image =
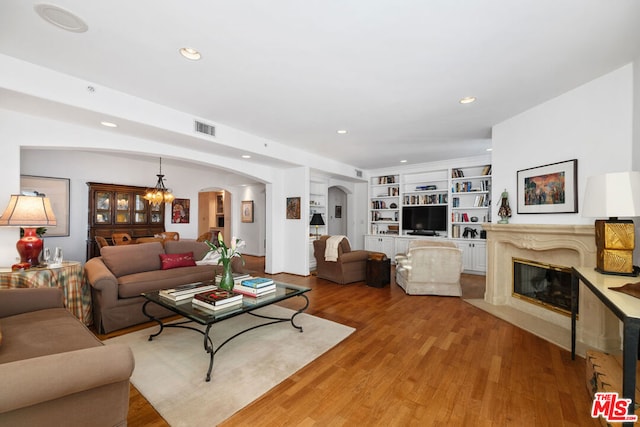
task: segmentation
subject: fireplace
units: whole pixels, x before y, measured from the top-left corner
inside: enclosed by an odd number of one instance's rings
[[[513,291],[512,295],[515,297],[550,310],[569,316],[571,315],[571,268],[519,258],[512,258],[513,272],[512,281]]]
[[[595,267],[596,263],[595,230],[593,225],[531,224],[503,224],[487,223],[482,226],[487,232],[487,270],[485,299],[477,301],[477,306],[522,328],[567,349],[571,348],[571,318],[559,310],[552,310],[541,304],[533,304],[529,301],[514,295],[513,282],[513,259],[522,259],[529,263],[565,267],[569,269],[573,266]],[[592,293],[584,290],[584,285],[580,285],[578,304],[580,315],[576,326],[577,353],[583,355],[586,349],[591,348],[607,352],[620,350],[620,322]],[[565,307],[570,301],[563,296]],[[525,289],[525,293],[529,293],[532,289]]]

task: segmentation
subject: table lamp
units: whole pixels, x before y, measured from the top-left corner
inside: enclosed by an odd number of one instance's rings
[[[610,173],[589,177],[587,181],[583,206],[583,216],[599,218],[608,217],[608,219],[596,219],[595,224],[595,233],[597,253],[596,270],[603,274],[624,275],[633,276],[637,275],[637,268],[633,264],[633,252],[635,245],[635,231],[633,221],[629,219],[618,219],[622,217],[628,218],[640,216],[640,172],[636,171]]]
[[[310,225],[314,225],[316,229],[316,239],[317,241],[319,237],[318,232],[318,227],[325,224],[323,220],[322,215],[319,213],[314,213],[312,216],[311,220]]]
[[[39,195],[11,195],[9,204],[0,218],[0,226],[12,226],[24,228],[24,235],[16,244],[17,251],[20,255],[20,263],[13,265],[11,269],[25,269],[39,264],[39,256],[43,246],[42,240],[36,235],[36,229],[39,227],[56,225],[56,219],[51,207],[50,199],[41,194]]]

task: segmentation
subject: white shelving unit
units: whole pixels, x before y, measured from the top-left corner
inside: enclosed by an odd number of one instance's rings
[[[369,218],[370,225],[369,230],[371,235],[382,234],[398,234],[400,219],[400,190],[399,175],[386,175],[371,177],[370,188],[370,195]]]
[[[327,206],[328,197],[327,190],[327,186],[326,182],[312,181],[310,182],[309,205],[309,210],[307,223],[309,224],[314,213],[319,213],[322,217],[325,225],[319,225],[317,231],[319,236],[326,234],[328,229]],[[313,241],[316,239],[316,226],[312,225],[309,225],[309,268],[311,270],[316,268],[316,261],[314,255]]]
[[[415,238],[426,238],[403,234],[402,213],[404,207],[434,205],[447,206],[448,212],[447,231],[439,233],[434,239],[452,239],[463,252],[463,257],[465,272],[486,272],[486,242],[481,237],[482,223],[491,221],[491,164],[471,164],[459,167],[454,164],[450,167],[424,171],[415,170],[410,172],[375,176],[370,179],[369,235],[365,237],[365,248],[387,253],[392,259],[394,254],[405,251],[409,240]]]

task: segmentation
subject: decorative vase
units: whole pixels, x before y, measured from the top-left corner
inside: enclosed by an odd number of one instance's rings
[[[222,259],[223,270],[220,282],[218,286],[223,290],[232,291],[234,286],[234,280],[231,269],[231,259]]]

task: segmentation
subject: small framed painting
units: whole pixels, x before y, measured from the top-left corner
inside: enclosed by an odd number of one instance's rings
[[[172,216],[171,223],[190,223],[190,199],[179,199],[175,198],[172,203]]]
[[[565,161],[517,171],[517,213],[522,214],[553,213],[576,213],[578,209],[577,182],[577,159]]]
[[[286,219],[300,219],[300,209],[301,197],[288,197],[286,200]]]
[[[251,200],[249,201],[242,201],[241,204],[241,222],[246,223],[253,223],[254,221],[254,210],[253,201]]]
[[[38,194],[43,195],[49,198],[53,212],[56,218],[57,226],[48,226],[45,237],[61,237],[70,235],[70,219],[69,215],[70,209],[70,179],[64,178],[45,177],[37,176],[21,175],[20,180],[20,186],[22,194]]]

